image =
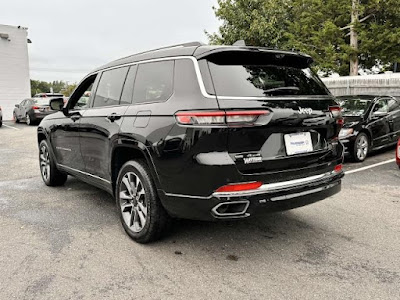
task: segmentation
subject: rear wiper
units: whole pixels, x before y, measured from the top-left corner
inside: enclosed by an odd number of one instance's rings
[[[298,92],[300,89],[297,87],[293,86],[290,86],[286,87],[282,87],[274,88],[266,90],[264,90],[264,94],[272,93],[276,92],[287,91],[293,91]]]

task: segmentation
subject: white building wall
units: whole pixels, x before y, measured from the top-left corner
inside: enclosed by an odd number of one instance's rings
[[[19,28],[15,26],[0,25],[0,105],[2,108],[4,121],[12,119],[12,113],[15,104],[21,102],[24,98],[29,98],[31,93],[30,88],[29,63],[27,43],[27,29],[23,27]],[[8,34],[8,38],[3,37]]]

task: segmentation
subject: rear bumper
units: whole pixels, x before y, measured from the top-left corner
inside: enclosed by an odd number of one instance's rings
[[[183,218],[203,220],[216,220],[223,219],[227,220],[245,218],[260,213],[272,212],[292,209],[319,201],[329,197],[337,193],[341,190],[341,179],[344,175],[343,172],[338,173],[332,172],[289,181],[270,184],[265,184],[256,190],[230,193],[214,193],[207,197],[200,197],[189,195],[168,194],[160,190],[159,192],[164,206],[169,213],[173,216]]]

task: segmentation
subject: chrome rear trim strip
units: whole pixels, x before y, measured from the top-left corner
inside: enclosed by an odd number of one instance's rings
[[[253,195],[265,194],[277,191],[282,189],[289,188],[295,188],[302,185],[315,182],[317,183],[322,180],[328,179],[338,174],[334,172],[329,172],[327,173],[321,174],[293,180],[274,183],[266,184],[263,185],[257,189],[253,190],[242,191],[234,192],[215,192],[211,195],[207,197],[203,196],[188,195],[168,193],[165,193],[166,196],[179,197],[185,198],[200,199],[208,200],[214,197],[221,198],[232,197],[255,196]]]

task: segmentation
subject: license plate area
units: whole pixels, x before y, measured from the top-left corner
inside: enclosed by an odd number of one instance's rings
[[[286,152],[288,156],[293,155],[311,152],[315,151],[314,150],[310,132],[299,132],[295,133],[285,134],[284,137]]]

